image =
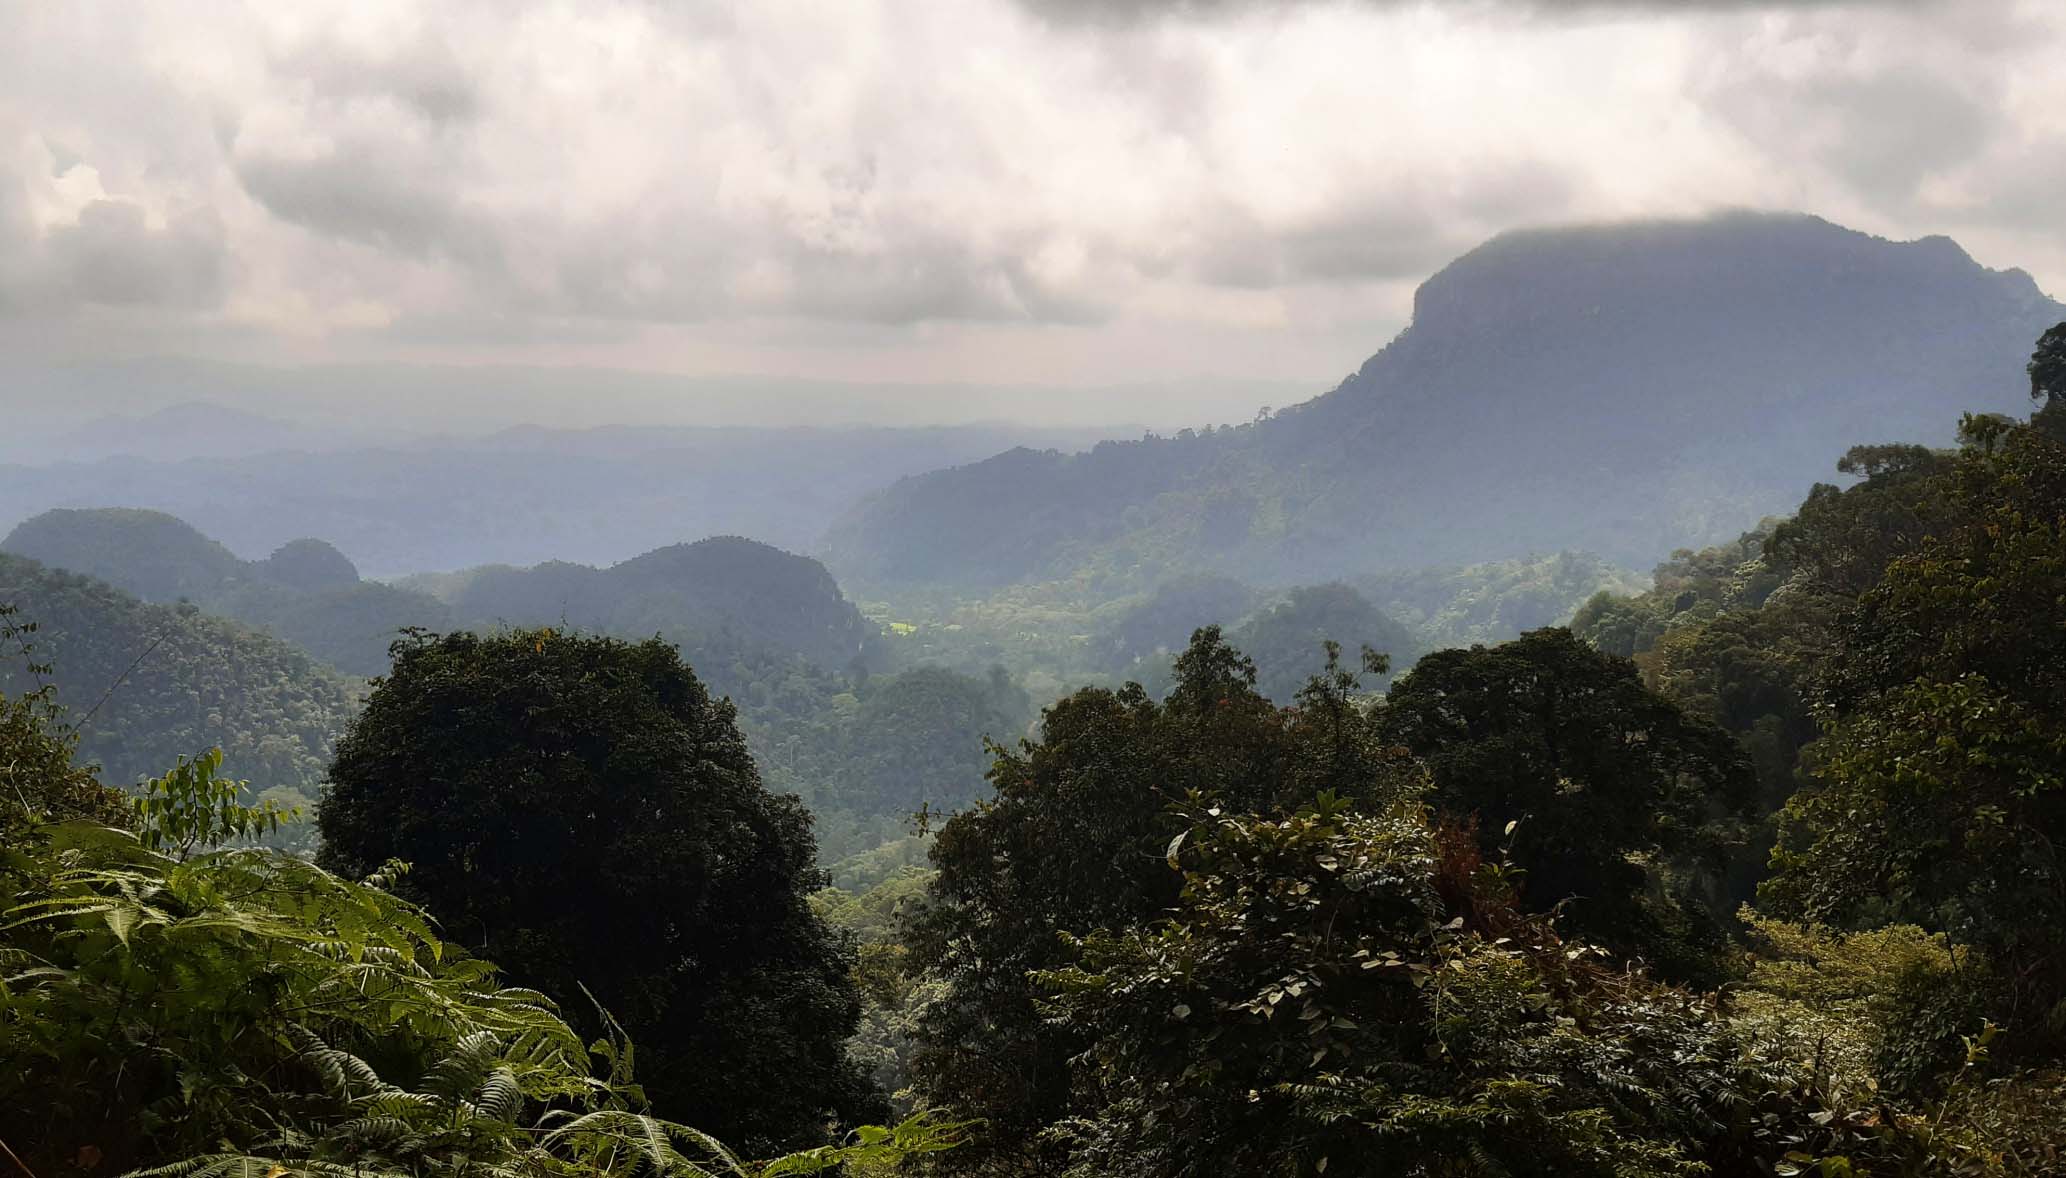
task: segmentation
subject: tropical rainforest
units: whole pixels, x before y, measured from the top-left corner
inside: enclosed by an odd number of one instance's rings
[[[1242,426],[1059,453],[1022,450],[856,492],[813,557],[733,534],[687,539],[604,563],[450,564],[372,579],[310,523],[246,555],[150,503],[78,502],[25,514],[0,552],[0,1163],[36,1178],[923,1175],[932,1178],[2051,1175],[2066,1169],[2066,321],[2022,276],[1981,270],[1947,241],[1894,246],[1809,220],[1731,219],[1498,239],[1423,287],[1413,328],[1333,394]],[[1760,347],[1687,346],[1697,314],[1659,295],[1702,249],[1731,259],[1699,286]],[[1820,338],[1766,295],[1789,265],[1850,292]],[[1503,391],[1516,411],[1460,450],[1475,404]]]

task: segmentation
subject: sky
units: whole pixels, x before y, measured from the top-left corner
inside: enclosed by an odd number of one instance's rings
[[[1753,208],[1805,211],[1891,238],[1949,233],[1987,266],[2025,268],[2054,296],[2066,290],[2066,10],[2058,0],[1773,3],[1538,0],[853,0],[712,2],[108,3],[0,5],[0,349],[0,403],[13,412],[53,409],[45,370],[161,357],[242,366],[436,365],[456,396],[509,366],[625,369],[713,381],[752,377],[753,398],[774,406],[786,382],[870,382],[903,420],[982,416],[1240,419],[1255,402],[1329,388],[1404,326],[1416,283],[1484,238],[1513,227]]]

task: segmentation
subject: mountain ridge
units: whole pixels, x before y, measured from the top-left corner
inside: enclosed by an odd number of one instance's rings
[[[1411,324],[1332,391],[1245,426],[1103,445],[1078,456],[1016,449],[977,463],[904,479],[853,507],[821,546],[843,582],[866,588],[932,580],[978,588],[1050,579],[1133,586],[1215,567],[1246,567],[1254,577],[1290,582],[1506,558],[1536,547],[1584,549],[1640,567],[1683,545],[1721,539],[1794,502],[1851,444],[1871,440],[1949,443],[1960,411],[2027,411],[2027,382],[2018,363],[2040,331],[2066,315],[2025,273],[1983,268],[1946,237],[1894,243],[1804,215],[1734,213],[1699,219],[1525,230],[1491,239],[1422,283]]]

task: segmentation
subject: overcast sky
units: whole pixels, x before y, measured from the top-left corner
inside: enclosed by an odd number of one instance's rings
[[[1325,389],[1401,327],[1416,281],[1493,232],[1529,224],[1751,207],[1804,210],[1893,238],[1948,232],[1988,265],[2025,267],[2054,295],[2066,290],[2066,10],[2061,0],[1763,4],[1459,0],[1438,4],[1264,0],[747,0],[735,3],[82,3],[0,5],[0,341],[17,372],[49,360],[167,355],[264,363],[403,362],[594,365],[694,374],[1055,386],[1232,379]]]

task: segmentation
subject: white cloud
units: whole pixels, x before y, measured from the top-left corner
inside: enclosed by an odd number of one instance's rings
[[[2066,246],[2055,213],[2066,153],[2066,84],[2056,69],[2066,18],[2047,0],[2008,4],[1277,3],[1141,4],[1132,20],[1082,21],[1080,6],[1026,0],[535,4],[453,0],[440,4],[14,5],[0,19],[0,313],[91,325],[106,348],[110,313],[137,344],[247,354],[579,361],[885,378],[1109,381],[1226,372],[1268,378],[1345,372],[1395,330],[1413,282],[1486,235],[1526,223],[1754,206],[1801,208],[1892,236],[1952,231],[1990,265],[2027,265],[2054,291],[2066,285]]]

